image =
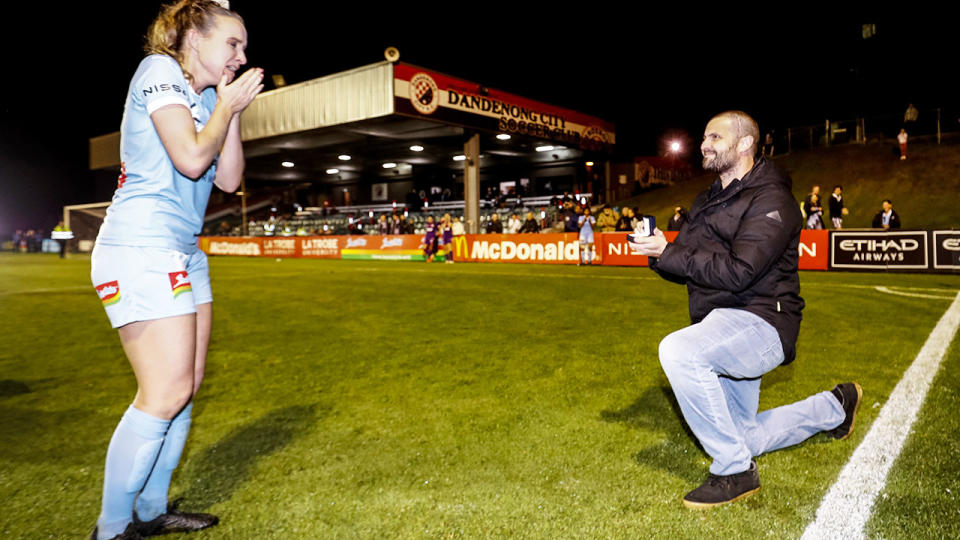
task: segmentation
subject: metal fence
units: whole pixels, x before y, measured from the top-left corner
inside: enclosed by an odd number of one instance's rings
[[[955,117],[938,108],[934,109],[919,110],[916,120],[908,122],[903,114],[880,115],[844,120],[825,119],[823,123],[812,125],[785,128],[782,133],[773,132],[773,154],[779,154],[817,147],[825,147],[848,144],[865,144],[870,141],[895,139],[901,128],[905,129],[911,138],[921,137],[934,139],[939,145],[945,133],[955,133],[960,131],[960,125]]]

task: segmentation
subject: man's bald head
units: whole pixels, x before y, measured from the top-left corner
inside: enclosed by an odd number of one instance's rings
[[[758,125],[754,119],[745,112],[737,110],[732,110],[718,114],[710,120],[723,118],[729,120],[731,126],[735,132],[738,140],[750,136],[752,139],[750,150],[751,156],[756,154],[759,142],[759,130]]]

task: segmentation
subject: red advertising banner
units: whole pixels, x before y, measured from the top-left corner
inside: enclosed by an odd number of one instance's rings
[[[245,256],[287,258],[310,258],[423,261],[423,255],[420,249],[421,235],[366,235],[360,236],[280,237],[200,237],[199,248],[210,255]],[[578,264],[580,254],[577,233],[548,233],[544,234],[487,234],[455,236],[453,246],[455,260],[469,262],[492,262],[538,264]],[[627,232],[615,233],[597,233],[595,248],[599,264],[618,266],[648,266],[647,257],[632,252],[626,240]],[[829,233],[825,230],[805,230],[801,232],[799,266],[800,270],[827,270],[829,263]],[[676,238],[677,233],[670,231],[665,233],[669,242]]]
[[[542,234],[483,234],[458,236],[453,239],[454,261],[542,264],[577,264],[580,256],[577,233],[550,233]]]
[[[599,239],[597,243],[598,255],[601,259],[603,265],[626,266],[648,266],[648,258],[631,251],[625,237],[630,233],[622,232],[620,233],[599,233]],[[827,270],[829,261],[828,252],[829,243],[827,230],[802,230],[799,248],[799,270]],[[673,241],[678,233],[674,231],[668,231],[664,233],[669,241]]]
[[[198,243],[200,249],[209,255],[248,256],[259,257],[263,255],[262,237],[200,237]]]
[[[422,236],[416,235],[403,235],[375,236],[264,237],[200,237],[199,248],[209,255],[254,256],[285,258],[318,258],[339,259],[344,258],[367,259],[415,260],[418,254],[422,261],[422,254],[419,248]]]
[[[632,251],[627,242],[627,232],[621,232],[617,233],[599,233],[595,235],[597,240],[596,245],[597,253],[602,265],[621,266],[648,266],[648,257],[640,255]],[[673,241],[677,237],[677,232],[673,231],[668,231],[664,233],[669,241]]]
[[[799,270],[828,270],[829,266],[829,231],[825,230],[802,230],[799,247]]]
[[[299,247],[298,256],[304,258],[314,258],[337,259],[341,258],[341,239],[349,237],[333,236],[321,236],[317,237],[299,237]]]

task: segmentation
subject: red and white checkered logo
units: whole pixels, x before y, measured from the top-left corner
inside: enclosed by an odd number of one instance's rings
[[[414,75],[410,81],[410,99],[413,106],[416,110],[422,114],[432,114],[439,106],[440,98],[438,86],[432,77],[425,73],[421,72]]]

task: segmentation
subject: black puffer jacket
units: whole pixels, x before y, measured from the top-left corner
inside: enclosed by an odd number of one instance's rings
[[[678,236],[652,265],[655,270],[668,279],[688,284],[690,320],[696,324],[715,308],[740,308],[758,315],[777,329],[784,351],[784,364],[792,362],[804,303],[801,297],[798,273],[798,249],[802,220],[798,205],[792,198],[790,177],[761,157],[742,180],[735,180],[722,191],[719,179],[696,199]]]

